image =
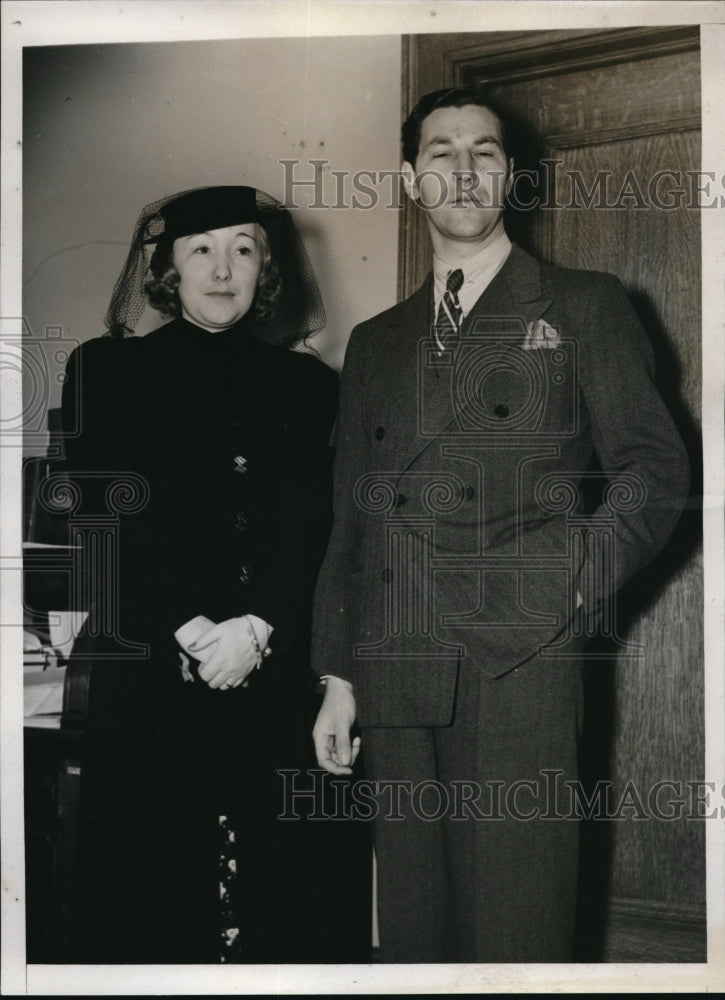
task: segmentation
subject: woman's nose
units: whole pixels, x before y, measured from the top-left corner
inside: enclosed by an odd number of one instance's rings
[[[230,279],[231,275],[231,268],[229,262],[226,257],[220,255],[215,262],[214,269],[214,277],[218,280],[226,281]]]

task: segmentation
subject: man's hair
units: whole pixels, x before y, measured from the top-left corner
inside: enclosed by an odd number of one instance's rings
[[[450,107],[459,108],[472,105],[487,109],[495,117],[499,124],[504,154],[508,157],[506,129],[505,122],[500,113],[482,94],[471,88],[447,88],[424,95],[418,102],[402,126],[403,160],[414,166],[418,155],[422,125],[424,120],[435,110]]]

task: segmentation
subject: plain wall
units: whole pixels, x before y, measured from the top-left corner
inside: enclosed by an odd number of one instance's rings
[[[313,159],[329,160],[321,169],[324,205],[337,205],[340,180],[332,171],[396,170],[399,165],[401,37],[385,36],[294,38],[29,48],[24,53],[24,121],[23,152],[24,314],[27,334],[37,341],[52,338],[53,349],[44,349],[48,371],[26,374],[25,394],[44,392],[51,407],[59,405],[64,353],[56,338],[80,342],[103,333],[103,318],[141,207],[156,199],[187,188],[215,184],[250,184],[284,201],[290,193],[281,159],[298,159],[294,179],[313,180]],[[295,218],[313,262],[327,310],[328,326],[314,341],[324,360],[339,369],[351,327],[396,302],[398,209],[389,207],[399,199],[397,184],[389,179],[376,186],[377,204],[372,208],[311,208],[316,193],[312,186],[294,188]],[[142,334],[164,321],[148,309],[137,330]],[[343,180],[343,203],[351,200],[351,180]]]

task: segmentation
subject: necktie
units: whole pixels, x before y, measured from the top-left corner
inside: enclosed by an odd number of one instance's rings
[[[463,283],[463,273],[461,269],[456,269],[449,273],[445,292],[439,306],[435,326],[436,341],[440,352],[444,350],[446,340],[457,335],[460,328],[462,316],[462,309],[458,297],[458,293]]]

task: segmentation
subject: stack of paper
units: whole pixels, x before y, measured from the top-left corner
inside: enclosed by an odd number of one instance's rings
[[[24,655],[24,679],[23,696],[25,717],[50,714],[61,714],[63,704],[63,690],[66,667],[55,666],[56,658],[49,655],[46,663],[45,658],[42,663],[37,662],[37,653]]]

